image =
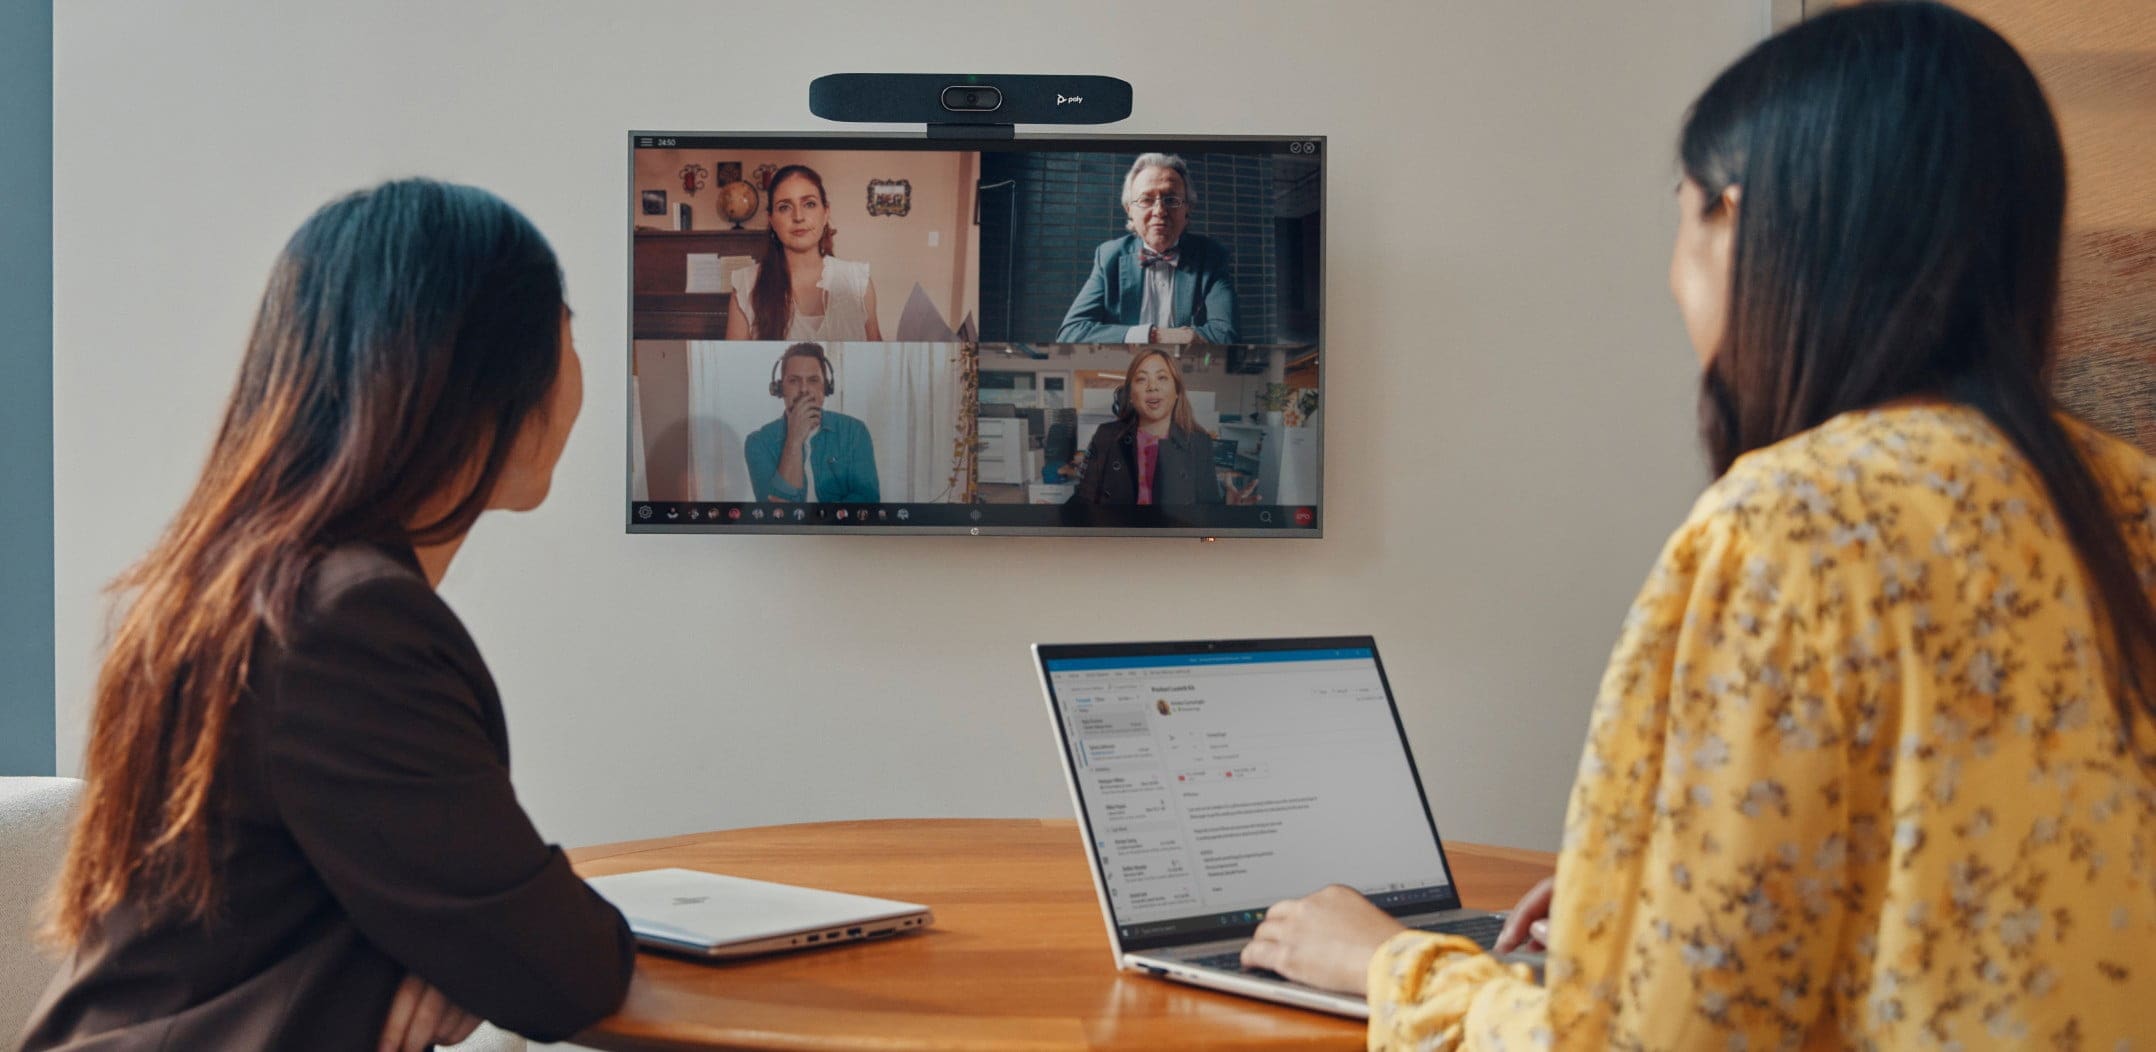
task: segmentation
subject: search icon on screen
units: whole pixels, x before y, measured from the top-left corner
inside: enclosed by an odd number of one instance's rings
[[[1272,513],[1268,510],[1260,512],[1260,521],[1265,524],[1269,524],[1273,522]]]

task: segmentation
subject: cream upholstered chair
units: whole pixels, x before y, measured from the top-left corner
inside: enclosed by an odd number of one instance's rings
[[[69,820],[83,784],[78,779],[42,777],[0,777],[0,1044],[13,1042],[57,969],[59,962],[40,948],[33,937],[41,903],[58,870],[65,844]]]
[[[74,778],[0,777],[0,1045],[11,1045],[58,968],[58,961],[36,945],[33,934],[42,900],[57,872],[65,846],[69,820],[83,783]],[[484,1025],[466,1041],[451,1048],[458,1052],[521,1052],[527,1047],[522,1037]]]

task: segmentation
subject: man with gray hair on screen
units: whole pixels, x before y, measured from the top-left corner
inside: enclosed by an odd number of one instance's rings
[[[1237,342],[1236,306],[1227,247],[1212,239],[1186,231],[1196,202],[1187,164],[1180,156],[1146,152],[1137,157],[1123,182],[1122,201],[1130,233],[1097,247],[1091,273],[1065,317],[1057,337],[1059,343],[1181,344],[1199,342],[1228,345]]]

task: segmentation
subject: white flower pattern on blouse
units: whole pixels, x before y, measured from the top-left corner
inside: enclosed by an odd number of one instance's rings
[[[1564,830],[1545,987],[1456,939],[1408,932],[1372,958],[1370,1048],[1581,1049],[2156,1049],[2156,785],[2121,742],[2093,594],[2040,480],[2007,440],[1974,409],[1931,403],[1855,413],[1743,458],[1705,494],[1670,543],[1627,617],[1595,707]],[[2156,592],[2156,460],[2069,419],[2067,425],[2105,486],[2149,591]],[[2156,751],[2156,730],[2134,725],[2143,749]]]

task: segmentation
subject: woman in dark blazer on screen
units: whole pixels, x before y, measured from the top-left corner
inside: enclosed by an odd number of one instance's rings
[[[541,1040],[563,1040],[613,1011],[627,991],[635,947],[624,922],[535,831],[512,791],[502,704],[474,642],[434,590],[473,523],[487,509],[529,510],[542,503],[583,394],[558,264],[543,236],[509,205],[478,189],[417,180],[387,184],[326,205],[296,232],[274,267],[222,426],[192,494],[153,551],[118,582],[127,608],[101,666],[84,767],[87,786],[45,933],[70,956],[23,1034],[26,1049],[414,1049],[463,1040],[482,1019]]]
[[[1081,505],[1152,505],[1169,506],[1241,502],[1251,496],[1241,491],[1224,492],[1213,463],[1213,438],[1197,425],[1189,406],[1186,385],[1172,358],[1160,349],[1147,349],[1134,357],[1126,373],[1121,407],[1116,419],[1097,428],[1091,440],[1071,503]]]

